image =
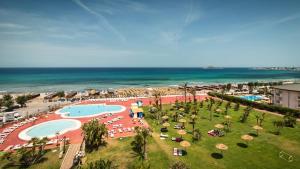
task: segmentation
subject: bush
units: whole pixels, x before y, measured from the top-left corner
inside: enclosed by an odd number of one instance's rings
[[[255,102],[247,100],[237,97],[233,96],[223,95],[219,93],[213,92],[209,92],[208,95],[211,96],[215,97],[222,98],[227,101],[241,104],[255,108],[263,110],[268,110],[266,111],[274,112],[285,115],[288,114],[290,114],[295,117],[299,118],[300,117],[300,113],[299,110],[292,109],[280,106],[274,105],[270,105],[268,104]]]

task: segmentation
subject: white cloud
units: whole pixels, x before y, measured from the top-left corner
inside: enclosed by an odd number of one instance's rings
[[[8,22],[4,23],[0,23],[0,28],[9,29],[25,29],[29,27],[23,25],[11,23],[6,23]]]
[[[126,42],[126,38],[111,24],[109,22],[104,16],[99,13],[98,13],[91,9],[80,1],[81,0],[73,0],[77,5],[86,11],[93,15],[97,16],[99,19],[102,25],[103,26],[110,31],[116,35],[122,42]]]

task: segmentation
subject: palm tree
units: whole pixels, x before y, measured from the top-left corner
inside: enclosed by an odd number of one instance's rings
[[[193,141],[196,141],[201,140],[202,135],[199,129],[195,129],[194,132],[193,137]]]
[[[49,140],[47,137],[43,137],[42,139],[38,140],[39,150],[39,154],[43,154],[44,149],[46,144]]]
[[[137,127],[136,126],[135,131],[137,134],[134,139],[134,141],[130,144],[133,146],[133,150],[137,152],[142,158],[143,159],[147,159],[147,154],[146,149],[147,139],[149,135],[150,137],[150,129],[142,127]]]
[[[34,138],[30,138],[32,139],[28,142],[31,143],[32,143],[32,148],[31,152],[33,156],[36,154],[36,148],[39,142],[39,139],[37,137],[32,137]]]
[[[277,130],[276,130],[275,134],[278,135],[280,134],[280,128],[281,130],[284,126],[284,122],[280,120],[276,121],[273,121],[273,125],[275,126]]]
[[[193,96],[193,102],[195,105],[197,101],[196,96],[196,87],[191,87],[189,91]]]
[[[184,93],[184,98],[185,102],[184,103],[186,104],[187,90],[188,83],[186,83],[188,82],[184,83],[183,87]]]
[[[85,144],[87,151],[93,151],[94,149],[98,149],[99,147],[100,146],[106,143],[104,140],[104,136],[107,136],[107,130],[106,125],[102,123],[100,124],[98,120],[97,119],[93,119],[89,122],[84,124],[82,127],[84,139],[86,144]]]
[[[192,131],[194,135],[194,130],[196,129],[194,129],[197,117],[196,115],[192,115],[191,118],[192,122],[191,120],[192,126]]]
[[[176,122],[178,121],[178,112],[176,111],[174,111],[173,116],[173,121]]]

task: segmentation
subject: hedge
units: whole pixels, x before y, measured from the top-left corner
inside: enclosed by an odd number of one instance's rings
[[[268,111],[277,113],[285,115],[289,113],[295,117],[299,118],[300,116],[300,111],[295,109],[288,108],[280,106],[267,104],[263,103],[259,103],[257,102],[251,101],[237,97],[233,96],[225,95],[223,95],[219,93],[213,92],[209,92],[208,95],[211,96],[215,97],[222,98],[225,100],[236,103],[239,103],[247,106],[251,106],[251,107],[263,110],[267,110]]]

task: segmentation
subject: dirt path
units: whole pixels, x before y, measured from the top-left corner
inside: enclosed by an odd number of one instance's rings
[[[164,141],[160,139],[160,135],[157,133],[153,132],[152,134],[152,138],[153,137],[155,142],[156,142],[160,149],[164,151],[165,154],[167,154],[167,158],[168,157],[170,161],[174,160],[172,155],[172,151],[173,151],[171,147],[164,142]]]

